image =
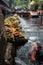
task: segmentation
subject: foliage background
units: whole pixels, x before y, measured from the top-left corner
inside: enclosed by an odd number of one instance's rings
[[[37,4],[39,9],[40,7],[41,9],[41,0],[13,0],[14,7],[15,6],[19,6],[17,5],[24,6],[22,7],[27,9],[29,4],[31,1],[35,1],[35,3],[32,7],[33,10]]]

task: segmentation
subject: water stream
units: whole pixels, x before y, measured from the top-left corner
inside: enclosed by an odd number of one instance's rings
[[[35,38],[35,39],[39,37],[41,39],[43,40],[43,29],[40,29],[39,26],[34,26],[35,27],[31,26],[31,23],[29,24],[30,21],[28,21],[23,18],[22,18],[18,16],[21,23],[20,26],[22,26],[22,28],[24,32],[27,35],[28,38],[30,37],[34,39]],[[28,39],[28,42],[24,46],[22,46],[17,50],[17,58],[19,58],[20,60],[16,59],[17,63],[19,63],[20,65],[40,65],[36,63],[33,64],[33,63],[32,63],[29,61],[29,56],[28,56],[28,53],[31,46],[31,44]],[[23,60],[21,61],[21,60]],[[43,42],[43,41],[42,41]],[[22,61],[23,61],[23,62]],[[21,64],[20,63],[21,63]],[[43,65],[43,64],[42,65]]]

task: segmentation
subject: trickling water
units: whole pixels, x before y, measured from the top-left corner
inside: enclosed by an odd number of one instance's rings
[[[28,20],[27,22],[25,19],[18,16],[21,23],[20,25],[21,25],[25,33],[27,34],[28,38],[31,37],[35,38],[34,37],[34,36],[39,37],[42,39],[43,39],[43,30],[42,30],[38,27],[37,26],[35,27],[32,26],[31,28],[31,24],[28,24]],[[26,44],[19,49],[17,51],[17,57],[21,59],[24,63],[22,64],[22,62],[20,60],[16,61],[20,64],[21,62],[21,65],[22,65],[25,63],[27,65],[40,65],[36,63],[34,64],[29,61],[29,57],[28,54],[31,44],[28,40],[28,42]],[[43,65],[43,64],[42,63],[42,65]]]
[[[19,19],[21,23],[22,27],[26,27],[24,26],[28,27],[28,23],[25,22],[27,21],[23,18],[18,16]]]
[[[23,30],[27,34],[28,37],[30,37],[30,36],[39,36],[39,27],[38,26],[33,26],[32,23],[28,23],[31,22],[30,20],[27,20],[23,18],[18,16],[19,19],[21,23],[20,25],[21,25]],[[33,22],[35,22],[33,21]],[[35,24],[33,23],[35,25]]]
[[[16,65],[26,65],[25,62],[24,62],[19,58],[16,57],[15,59]]]

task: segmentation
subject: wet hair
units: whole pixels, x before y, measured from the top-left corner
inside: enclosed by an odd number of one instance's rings
[[[39,50],[42,48],[40,43],[36,42],[38,47],[38,51]]]
[[[39,43],[39,42],[35,40],[35,41],[32,42],[36,42],[36,43],[38,47],[38,49],[41,49],[41,43]]]

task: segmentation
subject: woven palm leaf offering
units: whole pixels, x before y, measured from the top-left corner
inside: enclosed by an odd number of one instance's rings
[[[27,38],[22,31],[22,28],[21,28],[19,19],[17,14],[13,15],[15,16],[11,16],[5,19],[4,24],[5,22],[5,27],[8,40],[14,37],[16,45],[16,47],[18,47],[25,44],[28,40]],[[6,28],[7,28],[7,29],[6,30]]]

